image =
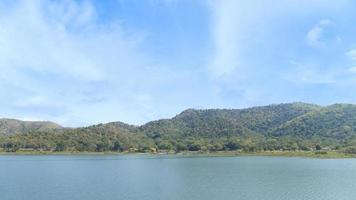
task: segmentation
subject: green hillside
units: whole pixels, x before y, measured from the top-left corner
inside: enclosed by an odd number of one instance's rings
[[[343,139],[348,138],[356,133],[356,105],[336,104],[330,106],[324,107],[305,114],[295,118],[283,124],[279,127],[270,133],[274,136],[280,136],[284,135],[299,136],[307,138],[315,136],[332,137],[330,138]]]
[[[53,123],[47,122],[38,122],[6,121],[0,121],[0,142],[3,148],[8,151],[15,151],[21,149],[37,149],[59,151],[136,151],[144,152],[157,150],[174,151],[219,151],[238,150],[247,152],[273,150],[298,150],[333,149],[338,150],[356,146],[356,105],[342,104],[337,104],[329,106],[321,106],[303,103],[289,103],[256,107],[244,109],[210,109],[204,110],[188,109],[170,119],[165,119],[149,122],[141,126],[134,126],[119,122],[108,123],[79,128],[63,128]]]
[[[236,136],[243,134],[258,133],[264,135],[277,128],[283,124],[295,118],[310,112],[318,110],[320,107],[315,105],[300,103],[296,103],[292,104],[285,104],[273,105],[243,109],[219,109],[199,110],[189,109],[171,119],[161,120],[147,123],[139,128],[141,131],[152,137],[159,135],[167,135],[177,137],[201,137],[210,138]]]

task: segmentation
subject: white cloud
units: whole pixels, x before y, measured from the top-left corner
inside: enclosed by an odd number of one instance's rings
[[[58,74],[72,78],[90,81],[96,81],[105,79],[106,74],[105,69],[113,66],[113,62],[106,62],[105,60],[115,61],[121,64],[136,64],[136,60],[132,58],[136,53],[133,49],[136,44],[133,38],[128,38],[124,36],[119,26],[111,25],[100,27],[96,25],[96,14],[92,5],[88,2],[79,3],[72,1],[55,2],[39,1],[22,1],[13,9],[11,14],[6,14],[0,15],[0,21],[1,25],[0,32],[0,66],[2,69],[7,68],[29,69]]]
[[[319,0],[312,1],[306,0],[294,0],[268,1],[250,0],[252,1],[233,0],[217,1],[211,0],[210,4],[212,15],[211,27],[212,31],[213,51],[208,60],[208,67],[217,85],[217,90],[223,102],[229,102],[231,98],[231,105],[259,105],[273,102],[277,103],[287,99],[301,101],[301,96],[305,99],[312,98],[303,92],[304,88],[310,91],[317,87],[332,87],[341,83],[346,85],[351,80],[342,81],[345,76],[345,69],[337,69],[320,54],[312,52],[308,55],[302,43],[307,42],[311,45],[321,47],[334,45],[343,45],[342,38],[336,32],[338,26],[328,19],[322,19],[326,16],[338,23],[339,17],[333,17],[345,14],[345,8],[349,7],[352,2],[348,0],[335,1]],[[309,31],[303,32],[304,26],[309,23],[311,19],[321,19]],[[302,63],[316,62],[318,64],[298,65],[290,65],[287,60],[297,60]],[[302,88],[299,96],[291,91],[296,88]]]
[[[300,85],[304,87],[307,85],[321,85],[331,87],[335,87],[346,88],[355,87],[356,81],[355,77],[356,71],[356,67],[344,68],[346,67],[329,67],[325,66],[321,67],[318,63],[302,63],[292,62],[292,66],[288,71],[288,72],[284,74],[283,78],[288,81],[296,85]]]
[[[169,40],[169,35],[163,40],[146,41],[152,37],[159,37],[165,27],[157,27],[145,22],[134,24],[129,20],[124,22],[125,27],[120,23],[120,19],[101,19],[93,1],[39,1],[14,1],[10,6],[0,1],[0,103],[5,106],[0,108],[0,113],[5,117],[46,119],[73,126],[118,120],[138,124],[154,119],[170,116],[187,107],[220,107],[253,104],[263,104],[274,91],[269,91],[279,80],[267,78],[276,83],[271,84],[266,81],[266,76],[275,75],[274,70],[283,62],[278,62],[282,57],[279,51],[285,50],[283,46],[273,45],[280,39],[273,34],[283,35],[290,32],[280,33],[290,18],[304,17],[318,10],[318,16],[322,13],[333,14],[333,10],[341,10],[337,6],[348,0],[329,2],[322,0],[292,0],[278,1],[272,4],[268,1],[243,1],[237,0],[211,1],[212,20],[211,21],[213,53],[196,60],[207,60],[209,72],[188,65],[182,69],[174,65],[178,60],[169,55],[170,62],[164,55],[156,55],[158,51],[150,45],[161,45]],[[318,68],[297,71],[298,79],[307,82],[327,83],[334,81],[334,76],[326,70]],[[328,26],[328,21],[320,21],[321,26]],[[268,52],[279,58],[265,57]],[[205,33],[189,29],[197,35]],[[165,44],[165,50],[169,45],[176,48],[175,44]],[[150,8],[154,8],[156,1],[152,1]],[[189,46],[187,52],[196,50]],[[173,1],[173,5],[179,4],[179,1]],[[186,22],[178,20],[177,25]],[[181,10],[181,6],[171,6]],[[146,28],[149,32],[137,29]],[[204,42],[198,44],[211,46]],[[290,55],[299,53],[289,51]],[[276,94],[275,99],[282,97]],[[206,19],[200,19],[203,24]]]
[[[328,84],[335,83],[336,81],[334,75],[331,73],[327,73],[319,71],[317,71],[313,69],[303,69],[299,71],[298,71],[293,75],[297,77],[296,81],[298,82],[312,84]]]
[[[36,118],[52,120],[65,125],[81,125],[109,121],[120,120],[132,123],[141,123],[154,114],[150,108],[155,101],[141,97],[136,100],[135,93],[148,93],[159,85],[160,79],[154,76],[162,77],[167,81],[179,75],[178,71],[174,76],[167,76],[168,71],[160,70],[158,66],[140,50],[144,36],[133,33],[127,34],[116,20],[106,23],[98,22],[97,10],[90,1],[22,1],[14,2],[12,6],[0,6],[0,91],[0,102],[8,106],[0,108],[0,113],[7,115],[3,117],[24,118]],[[131,112],[136,105],[136,112]]]
[[[339,72],[332,71],[328,70],[323,70],[318,67],[317,64],[309,63],[298,63],[293,61],[291,64],[292,67],[284,77],[287,80],[296,84],[332,84],[338,82],[337,75],[338,77]]]
[[[15,102],[14,101],[14,105],[19,107],[36,106],[46,104],[48,103],[48,99],[44,96],[33,96],[31,97],[30,97],[26,99],[20,99]]]
[[[353,49],[351,50],[347,52],[346,51],[346,56],[348,56],[352,63],[352,64],[356,64],[356,49]],[[350,67],[348,71],[353,74],[356,74],[356,66],[352,66],[354,67]]]
[[[239,67],[239,50],[238,46],[239,42],[239,26],[235,23],[238,17],[238,13],[233,11],[236,9],[236,3],[233,1],[226,1],[217,5],[216,6],[213,21],[213,34],[215,41],[215,50],[216,52],[211,64],[210,68],[216,76],[221,76],[231,72],[235,69]]]
[[[356,49],[353,49],[349,51],[345,54],[353,61],[356,61]]]
[[[305,0],[294,0],[276,1],[272,3],[268,1],[253,1],[227,0],[225,1],[210,1],[210,6],[212,10],[212,35],[215,49],[209,61],[209,68],[215,77],[219,77],[233,73],[235,71],[239,76],[238,78],[244,77],[246,69],[250,67],[249,64],[250,60],[245,56],[247,48],[256,47],[255,51],[259,51],[258,47],[264,44],[264,40],[272,39],[268,37],[269,31],[276,21],[283,21],[287,17],[303,16],[314,13],[319,10],[334,12],[338,8],[347,5],[348,0],[344,0],[336,2],[332,2],[324,0],[317,0],[313,1]],[[310,44],[315,45],[319,43],[324,31],[324,28],[332,24],[331,20],[323,19],[308,32],[307,37]],[[335,35],[334,41],[340,41],[339,37]]]
[[[306,83],[321,84],[326,84],[335,83],[336,81],[332,74],[320,72],[321,71],[316,71],[312,69],[307,69],[309,70],[304,70],[299,72],[299,74],[296,74],[299,76],[299,80]]]
[[[332,34],[328,36],[327,32],[330,32],[330,30],[334,24],[333,23],[331,20],[327,19],[322,19],[310,29],[307,33],[306,37],[308,44],[315,47],[319,47],[323,46],[328,42],[330,41],[335,43],[338,44],[342,41],[340,37],[334,34]]]
[[[319,21],[319,25],[327,26],[328,25],[332,25],[332,21],[328,19],[323,19]]]
[[[349,68],[349,72],[354,73],[356,74],[356,66]]]
[[[168,64],[159,62],[160,56],[152,57],[150,50],[151,46],[145,46],[148,34],[143,30],[131,29],[126,23],[124,28],[119,19],[101,20],[94,4],[90,1],[21,1],[15,2],[10,6],[2,6],[0,1],[0,85],[0,103],[5,106],[0,108],[0,114],[5,117],[34,119],[34,118],[50,120],[68,126],[78,126],[111,121],[122,121],[135,124],[141,124],[150,120],[171,116],[193,104],[205,106],[204,102],[212,102],[215,96],[208,94],[208,89],[202,89],[198,87],[203,78],[199,77],[200,73],[193,70],[186,71],[172,65],[175,61]]]

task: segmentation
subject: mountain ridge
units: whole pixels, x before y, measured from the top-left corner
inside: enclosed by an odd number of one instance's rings
[[[49,121],[25,121],[16,119],[6,118],[0,118],[0,134],[6,135],[20,133],[24,133],[34,131],[43,131],[55,129],[62,129],[63,127],[56,123]]]
[[[0,130],[7,130],[7,134],[0,137],[0,143],[4,147],[32,148],[37,149],[46,146],[50,149],[85,151],[122,151],[130,149],[135,149],[139,151],[147,151],[154,149],[182,151],[183,150],[234,150],[239,149],[247,151],[276,150],[280,149],[291,150],[303,150],[316,148],[317,145],[337,149],[356,145],[356,104],[334,104],[326,106],[298,102],[292,103],[275,104],[241,109],[187,109],[171,118],[151,121],[140,126],[131,125],[121,122],[112,122],[77,128],[67,128],[44,122],[33,125],[29,122],[16,123],[15,128],[9,127],[10,123],[4,125],[0,119]]]

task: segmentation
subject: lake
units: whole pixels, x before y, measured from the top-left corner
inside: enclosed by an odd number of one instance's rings
[[[171,156],[135,155],[86,156],[61,156],[57,155],[45,156],[34,156],[6,155],[0,157],[0,200],[107,200],[112,199],[135,200],[218,200],[232,199],[241,200],[299,200],[303,199],[312,200],[351,200],[356,198],[356,159],[322,159],[300,158],[270,157],[193,157]]]

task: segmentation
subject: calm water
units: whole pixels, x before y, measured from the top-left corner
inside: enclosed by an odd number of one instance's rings
[[[152,156],[137,155],[133,156],[0,156],[0,200],[107,200],[112,199],[135,200],[187,200],[191,199],[198,200],[223,200],[227,199],[250,200],[299,200],[303,199],[312,200],[354,200],[356,196],[356,159],[316,159],[261,157],[226,157],[190,158],[167,156]]]

